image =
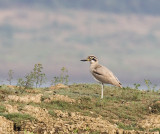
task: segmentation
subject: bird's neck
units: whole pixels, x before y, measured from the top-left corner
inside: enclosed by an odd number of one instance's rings
[[[97,66],[98,64],[97,60],[95,63],[95,61],[91,61],[90,64],[92,66]]]

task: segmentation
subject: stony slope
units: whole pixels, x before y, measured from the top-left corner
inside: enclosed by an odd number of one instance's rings
[[[152,134],[158,134],[160,130],[160,119],[159,121],[160,104],[158,100],[160,99],[158,92],[151,92],[141,91],[133,89],[127,88],[121,89],[110,87],[105,87],[105,95],[104,100],[100,100],[99,91],[99,85],[89,85],[81,84],[79,85],[73,85],[69,86],[59,85],[54,87],[39,89],[23,89],[18,87],[12,86],[4,86],[4,85],[0,87],[0,98],[1,102],[0,109],[0,132],[3,134],[20,134],[26,132],[43,134],[66,133],[92,133],[97,134],[101,133],[112,134]],[[137,107],[129,106],[133,104],[132,103],[136,103]],[[140,96],[137,99],[136,96]],[[133,114],[135,113],[139,116]]]

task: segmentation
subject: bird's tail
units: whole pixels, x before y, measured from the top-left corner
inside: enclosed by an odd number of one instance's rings
[[[119,83],[118,87],[123,88],[121,83]]]

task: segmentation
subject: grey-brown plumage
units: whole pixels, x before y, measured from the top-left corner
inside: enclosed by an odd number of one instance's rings
[[[99,64],[98,63],[98,59],[94,56],[88,56],[87,59],[81,60],[82,61],[90,61],[90,71],[96,80],[102,84],[101,97],[102,99],[103,97],[103,92],[104,84],[110,84],[114,85],[118,87],[121,87],[122,88],[121,84],[117,77],[115,76],[114,75],[109,69]]]

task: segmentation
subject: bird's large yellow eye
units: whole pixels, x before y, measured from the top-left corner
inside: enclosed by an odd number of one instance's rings
[[[91,61],[92,60],[96,61],[96,57],[92,56],[88,56],[87,61]]]
[[[96,58],[94,57],[90,57],[90,60],[96,61]]]
[[[89,57],[90,60],[93,60],[94,57]]]

